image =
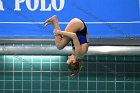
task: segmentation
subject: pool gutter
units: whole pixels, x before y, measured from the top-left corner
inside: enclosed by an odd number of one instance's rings
[[[55,45],[53,46],[18,46],[14,46],[14,44],[47,44],[54,44],[54,39],[36,38],[5,38],[1,38],[0,41],[1,46],[0,47],[0,54],[3,55],[70,55],[72,53],[72,49],[71,46],[68,46],[66,47],[62,50],[58,50]],[[127,39],[99,39],[95,38],[97,39],[89,39],[90,43],[89,45],[89,49],[87,55],[140,55],[140,39]],[[110,40],[110,42],[108,41]],[[132,42],[134,43],[131,43]],[[10,45],[7,45],[8,44]]]

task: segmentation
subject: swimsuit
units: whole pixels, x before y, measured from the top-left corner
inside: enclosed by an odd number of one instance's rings
[[[80,44],[81,46],[81,44],[88,43],[87,40],[86,36],[87,34],[87,28],[84,22],[81,20],[84,24],[84,28],[80,31],[77,31],[76,34],[79,40]]]

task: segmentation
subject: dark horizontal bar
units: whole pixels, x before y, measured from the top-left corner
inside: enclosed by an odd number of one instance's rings
[[[114,45],[118,46],[116,45],[125,46],[133,46],[138,45],[139,47],[140,43],[140,38],[137,38],[133,37],[131,38],[89,38],[89,45]],[[21,43],[22,44],[27,43],[31,43],[34,44],[32,43],[41,44],[39,43],[43,44],[45,43],[50,44],[54,44],[54,39],[50,38],[49,39],[47,38],[0,38],[0,44],[8,44],[6,43],[11,44]]]

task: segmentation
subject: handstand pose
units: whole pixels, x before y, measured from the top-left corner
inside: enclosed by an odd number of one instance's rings
[[[65,31],[61,31],[60,27],[58,23],[58,20],[56,15],[53,16],[45,21],[45,25],[49,25],[50,24],[54,25],[54,29],[55,43],[57,47],[59,50],[62,49],[71,41],[73,49],[73,53],[69,56],[68,57],[67,63],[69,68],[73,73],[74,75],[79,74],[79,73],[81,66],[80,67],[81,57],[82,57],[87,53],[88,49],[88,41],[87,28],[84,22],[81,20],[77,18],[72,19],[68,24],[65,29]]]

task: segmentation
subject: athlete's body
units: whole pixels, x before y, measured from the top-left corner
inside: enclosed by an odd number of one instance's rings
[[[75,18],[71,20],[68,24],[65,29],[65,31],[61,31],[60,27],[58,23],[58,20],[56,15],[55,15],[53,16],[47,20],[45,21],[45,25],[49,25],[50,24],[54,25],[54,31],[55,39],[55,43],[58,49],[63,49],[71,40],[73,47],[73,51],[72,55],[69,56],[67,62],[68,65],[71,66],[73,65],[73,67],[75,63],[76,65],[78,62],[78,65],[77,66],[75,65],[77,67],[78,66],[79,66],[79,59],[80,61],[82,56],[83,57],[87,52],[88,50],[88,39],[87,28],[85,24],[81,19]],[[78,67],[77,69],[79,69],[79,67]],[[75,71],[76,69],[75,67]]]

